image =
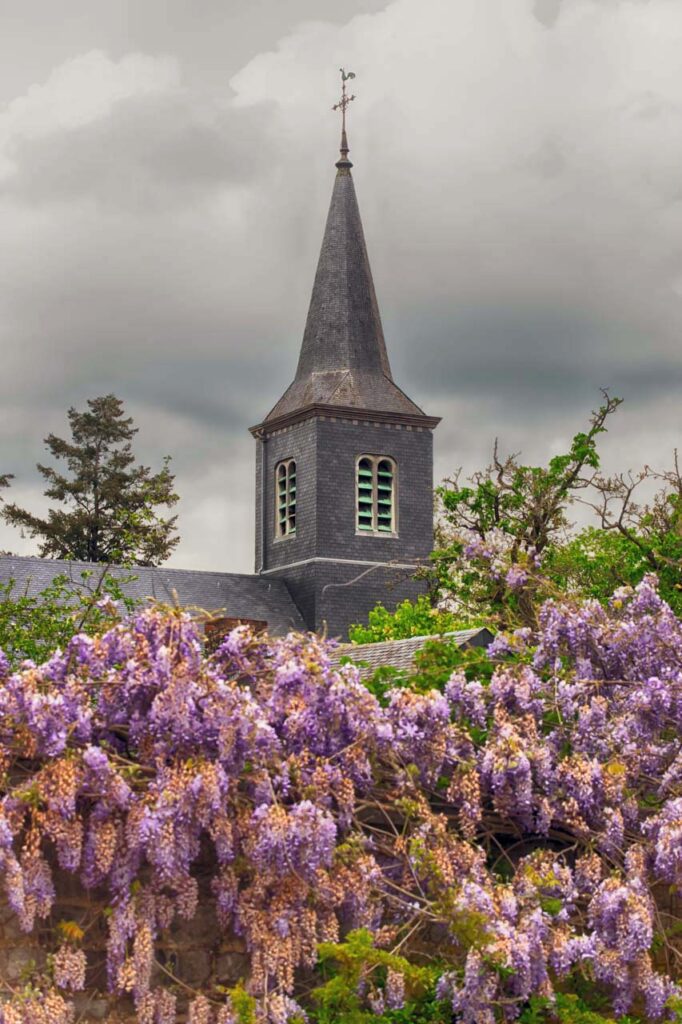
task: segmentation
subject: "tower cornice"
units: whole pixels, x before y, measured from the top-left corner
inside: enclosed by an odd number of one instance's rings
[[[348,406],[315,403],[262,422],[249,428],[251,434],[257,438],[262,438],[293,425],[314,418],[337,420],[348,420],[360,423],[377,423],[394,426],[431,430],[435,429],[441,421],[441,417],[434,417],[421,414],[390,412]]]

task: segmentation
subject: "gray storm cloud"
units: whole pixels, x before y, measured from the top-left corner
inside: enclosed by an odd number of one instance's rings
[[[627,400],[604,446],[612,465],[663,462],[679,440],[680,322],[682,307],[682,7],[665,0],[457,0],[401,0],[345,4],[298,2],[229,5],[176,3],[129,6],[126,32],[106,4],[64,0],[74,17],[72,33],[51,23],[49,6],[30,0],[31,31],[17,37],[10,67],[0,72],[0,341],[5,371],[0,379],[0,470],[16,473],[15,498],[42,506],[34,467],[47,431],[64,431],[66,407],[112,389],[124,399],[140,426],[139,454],[154,464],[168,451],[178,474],[183,542],[173,562],[184,567],[251,569],[253,464],[247,426],[263,417],[293,376],[333,175],[338,126],[331,112],[341,63],[357,72],[350,122],[351,158],[395,377],[428,412],[445,417],[436,435],[437,476],[482,463],[496,434],[510,448],[539,459],[560,450],[607,386]],[[28,553],[33,545],[3,526],[0,546]]]

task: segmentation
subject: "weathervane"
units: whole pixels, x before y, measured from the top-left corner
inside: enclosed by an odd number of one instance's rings
[[[332,107],[334,111],[341,110],[342,115],[341,152],[341,160],[337,164],[341,173],[346,173],[352,165],[348,159],[348,146],[346,134],[346,109],[351,101],[355,100],[355,94],[348,96],[346,88],[346,82],[355,78],[355,73],[351,72],[346,72],[344,68],[340,69],[342,84],[342,95],[340,101]]]
[[[350,102],[355,99],[355,94],[348,96],[346,90],[346,82],[356,77],[354,72],[347,72],[342,67],[340,70],[342,82],[342,95],[340,101],[331,108],[335,111],[340,109],[342,113],[342,132],[345,132],[345,123],[346,109]]]

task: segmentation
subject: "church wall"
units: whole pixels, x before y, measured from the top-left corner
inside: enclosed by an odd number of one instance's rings
[[[265,446],[265,494],[262,506],[265,517],[265,575],[284,579],[309,628],[316,630],[326,627],[330,636],[346,637],[348,625],[364,620],[379,600],[389,607],[424,592],[424,585],[413,580],[411,570],[403,566],[425,561],[433,547],[432,431],[389,424],[318,417],[271,435]],[[397,464],[398,537],[356,535],[356,459],[363,454],[387,455]],[[280,460],[293,457],[297,462],[297,535],[291,539],[275,540],[275,467]],[[259,460],[257,467],[257,572],[260,568],[258,542],[260,537],[261,473]],[[374,569],[356,581],[372,562],[398,563],[394,569]]]
[[[261,514],[265,514],[266,571],[317,556],[383,561],[413,562],[428,557],[433,545],[433,441],[431,430],[385,424],[316,418],[295,425],[271,436],[265,444],[265,501],[261,495],[261,470],[262,444],[258,442],[256,474],[256,570],[260,570]],[[366,453],[391,456],[397,464],[398,512],[398,537],[357,536],[355,526],[355,477],[357,456]],[[275,467],[280,460],[292,457],[297,461],[297,532],[295,537],[275,539]]]
[[[433,440],[431,431],[388,424],[372,424],[366,421],[319,419],[318,424],[318,477],[317,520],[318,554],[330,557],[375,561],[415,562],[427,558],[433,546]],[[361,454],[389,455],[397,463],[398,536],[356,535],[356,459]]]
[[[366,622],[369,612],[381,601],[389,610],[405,599],[413,601],[427,590],[425,583],[412,578],[409,571],[380,567],[358,578],[368,566],[340,562],[318,562],[281,571],[289,589],[309,628],[315,631],[325,631],[328,637],[346,640],[349,625]]]
[[[256,476],[256,571],[272,569],[294,562],[314,557],[316,550],[316,508],[317,496],[315,481],[317,434],[314,420],[308,420],[270,435],[264,446],[258,441]],[[275,535],[275,468],[280,460],[294,458],[297,464],[297,535],[279,539]],[[263,567],[260,559],[263,513],[265,517],[265,558]],[[265,474],[261,470],[261,465],[263,446],[265,450]],[[265,495],[260,493],[264,483]]]

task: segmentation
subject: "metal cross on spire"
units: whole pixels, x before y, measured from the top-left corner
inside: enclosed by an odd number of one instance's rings
[[[356,98],[354,94],[347,95],[346,82],[355,78],[355,74],[342,68],[340,69],[342,84],[342,93],[340,101],[331,108],[335,111],[340,110],[342,115],[342,122],[341,143],[340,150],[342,159],[337,164],[339,170],[353,166],[348,159],[348,146],[346,132],[346,110],[350,102]]]

